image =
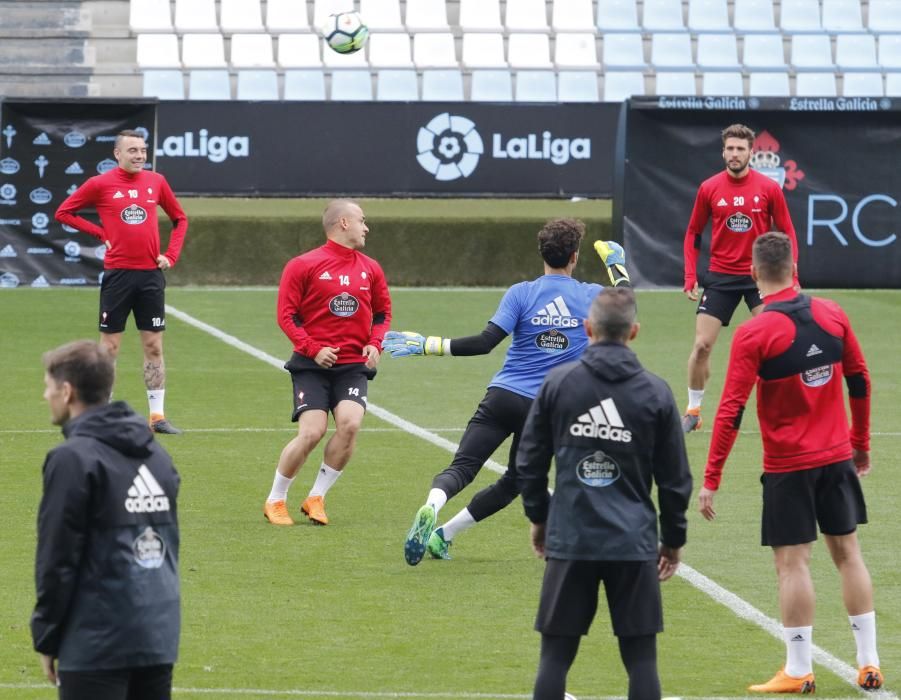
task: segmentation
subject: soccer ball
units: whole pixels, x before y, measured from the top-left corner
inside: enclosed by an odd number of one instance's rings
[[[369,31],[358,12],[349,11],[330,15],[321,29],[321,33],[331,49],[341,54],[352,54],[363,48],[369,36]]]

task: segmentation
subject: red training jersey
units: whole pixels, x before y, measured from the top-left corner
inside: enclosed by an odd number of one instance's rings
[[[763,466],[765,472],[786,472],[818,467],[851,458],[853,449],[869,451],[870,380],[864,357],[846,314],[836,302],[812,297],[810,301],[811,325],[801,328],[785,313],[766,311],[740,325],[733,338],[723,394],[716,415],[705,473],[704,486],[712,491],[718,489],[724,465],[737,436],[745,403],[755,382],[757,387],[757,411],[763,443]],[[791,287],[764,297],[764,305],[804,300]],[[840,376],[848,383],[852,424],[849,430]],[[791,372],[797,361],[790,358],[790,353],[806,362],[807,369]]]
[[[119,167],[106,173],[90,178],[61,204],[55,215],[56,220],[111,244],[104,258],[104,269],[155,269],[160,251],[157,206],[161,206],[174,224],[165,256],[173,267],[178,259],[188,226],[187,218],[166,180],[161,174],[145,170],[132,174]],[[86,208],[96,208],[102,227],[76,214]]]
[[[734,178],[725,170],[705,180],[699,187],[684,241],[684,290],[691,290],[697,281],[697,263],[700,251],[702,235],[708,221],[712,217],[709,271],[714,272],[746,276],[750,274],[753,241],[759,236],[773,230],[781,231],[791,239],[794,260],[797,264],[798,251],[795,231],[781,187],[768,177],[752,169],[742,178]]]
[[[376,261],[360,252],[329,240],[322,246],[290,260],[284,268],[278,291],[277,314],[279,326],[291,341],[296,352],[312,360],[323,347],[340,347],[336,364],[366,362],[361,350],[368,344],[381,350],[381,343],[390,325],[391,303],[386,280],[381,267]]]

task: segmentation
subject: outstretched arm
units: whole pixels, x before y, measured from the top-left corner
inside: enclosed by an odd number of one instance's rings
[[[412,355],[440,355],[470,356],[489,354],[507,335],[506,331],[490,321],[480,334],[451,339],[434,336],[425,337],[415,332],[407,332],[389,331],[385,336],[382,349],[393,357],[400,357]]]

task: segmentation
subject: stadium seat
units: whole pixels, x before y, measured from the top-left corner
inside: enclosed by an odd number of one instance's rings
[[[131,0],[129,12],[129,26],[131,31],[136,34],[152,32],[173,32],[173,27],[169,0]]]
[[[604,81],[603,100],[606,102],[621,102],[633,96],[642,96],[646,94],[643,74],[639,72],[631,72],[609,71],[604,74]]]
[[[409,33],[373,33],[369,39],[369,63],[374,68],[412,68],[411,45]]]
[[[780,25],[782,32],[787,34],[806,33],[818,33],[822,31],[820,8],[819,0],[781,0],[781,16]]]
[[[644,30],[648,32],[669,32],[684,31],[685,27],[681,0],[644,0],[642,22]]]
[[[757,32],[770,33],[776,31],[774,17],[773,0],[734,0],[733,28],[736,33],[745,34]]]
[[[830,33],[848,33],[865,31],[863,25],[860,0],[823,0],[822,13],[822,25],[824,30]]]
[[[694,72],[672,72],[664,71],[656,74],[655,83],[655,94],[660,95],[697,95],[697,90],[696,76]]]
[[[181,70],[148,70],[143,72],[143,97],[155,97],[161,100],[184,100],[185,96],[184,78]]]
[[[278,44],[277,55],[278,65],[284,68],[318,68],[322,66],[321,55],[321,40],[317,35],[310,33],[306,34],[283,34],[278,37]]]
[[[231,100],[231,85],[228,70],[191,70],[189,76],[188,100]]]
[[[597,75],[594,71],[559,71],[557,76],[558,80],[558,102],[562,103],[585,102],[599,102],[599,95]]]
[[[736,36],[731,32],[727,34],[702,34],[697,37],[697,66],[703,70],[735,70],[740,69],[737,46]]]
[[[832,50],[830,37],[825,34],[808,35],[804,34],[792,36],[790,64],[798,71],[834,71],[835,67],[832,58]]]
[[[182,60],[185,67],[190,68],[217,68],[226,66],[223,36],[218,34],[185,34],[182,39]]]
[[[449,70],[443,69],[422,70],[422,101],[447,101],[452,102],[464,100],[463,76],[460,70],[456,69]]]
[[[418,78],[415,70],[380,70],[377,75],[376,96],[376,101],[387,101],[410,102],[419,100]]]
[[[836,54],[835,63],[840,71],[855,71],[872,72],[879,71],[879,65],[877,61],[876,40],[871,34],[841,34],[836,36]]]
[[[896,0],[869,0],[868,15],[868,28],[870,32],[878,34],[885,33],[901,33],[901,4]]]
[[[515,102],[557,102],[557,87],[556,74],[552,71],[521,71],[516,74]]]
[[[688,26],[689,30],[696,33],[709,32],[722,33],[731,31],[726,0],[689,0],[688,11]]]
[[[366,70],[347,70],[333,72],[331,78],[331,101],[372,101],[372,81],[370,72]]]
[[[266,7],[266,25],[269,32],[274,35],[287,33],[310,32],[311,28],[305,2],[300,3],[295,0],[267,0]]]
[[[513,3],[508,0],[506,4],[505,24],[507,32],[545,32],[549,31],[547,19],[547,9],[545,0],[517,0]]]
[[[740,72],[732,71],[725,72],[721,71],[709,71],[702,74],[702,95],[707,96],[740,96],[744,95],[744,91],[742,75]]]
[[[882,34],[878,40],[878,63],[885,71],[901,71],[901,34]]]
[[[687,33],[657,33],[652,36],[651,45],[651,64],[657,70],[693,70],[695,66],[692,56],[691,45],[691,36]]]
[[[596,25],[599,32],[603,33],[612,32],[637,32],[641,29],[638,23],[638,16],[636,0],[598,0]]]
[[[500,4],[499,0],[460,0],[459,9],[459,25],[462,33],[483,31],[492,32],[503,32],[503,26],[501,19]]]
[[[175,9],[175,28],[178,33],[219,32],[219,28],[216,16],[215,0],[176,0]]]
[[[846,97],[884,97],[883,77],[881,73],[875,72],[868,73],[862,72],[854,72],[852,73],[846,73],[843,77],[843,85],[842,94]]]
[[[550,57],[550,51],[549,38],[547,34],[523,34],[511,34],[508,39],[508,60],[511,68],[529,68],[536,69],[553,67]]]
[[[239,70],[237,74],[237,99],[248,101],[270,101],[279,99],[278,78],[275,70]]]
[[[326,100],[325,78],[322,70],[286,70],[284,76],[284,100],[305,101],[322,101]]]
[[[554,63],[560,69],[574,69],[587,68],[600,69],[595,35],[584,33],[561,33],[556,35],[555,40]]]
[[[498,33],[469,33],[462,36],[462,65],[466,68],[506,68],[508,64],[504,56],[504,47],[503,36]]]
[[[268,33],[260,34],[233,34],[231,38],[230,50],[231,66],[238,68],[265,68],[274,67],[272,39]]]
[[[368,63],[365,55],[365,51],[361,50],[351,54],[340,54],[329,48],[324,39],[322,39],[322,51],[323,63],[327,68],[338,69],[353,69],[368,68]]]
[[[399,0],[360,0],[360,13],[371,32],[396,32],[405,31],[401,18],[401,13]]]
[[[603,38],[603,47],[602,52],[604,69],[631,70],[644,70],[647,64],[644,58],[643,40],[640,34],[606,34]]]
[[[417,0],[406,2],[406,9],[405,24],[409,33],[424,32],[446,32],[450,30],[447,18],[447,12],[445,0]]]
[[[326,20],[330,15],[342,12],[355,11],[355,5],[354,0],[314,0],[313,5],[313,29],[317,31],[324,25]],[[305,0],[299,2],[295,0],[299,5],[305,4]]]
[[[551,25],[554,32],[596,32],[592,0],[553,0]]]
[[[220,27],[222,32],[227,34],[243,32],[243,33],[264,32],[260,0],[220,0]]]
[[[815,73],[797,73],[795,81],[795,92],[796,96],[812,97],[833,97],[837,96],[835,74],[832,72],[819,72]]]
[[[413,60],[417,68],[457,68],[459,64],[457,59],[454,36],[450,33],[420,33],[413,36]]]
[[[885,78],[885,95],[888,97],[901,97],[901,73],[894,72],[892,73],[886,73]]]
[[[135,58],[139,68],[180,68],[182,64],[179,57],[178,37],[174,34],[138,34],[136,41],[137,53]]]
[[[781,34],[752,34],[744,37],[744,45],[743,62],[746,68],[751,71],[764,71],[768,70],[779,71],[786,71],[787,67],[785,62],[783,38]]]
[[[511,102],[513,98],[512,78],[508,70],[474,70],[471,75],[470,92],[470,100],[476,102]]]
[[[787,97],[791,96],[789,74],[786,72],[749,72],[749,88],[748,92],[749,96],[766,97]]]

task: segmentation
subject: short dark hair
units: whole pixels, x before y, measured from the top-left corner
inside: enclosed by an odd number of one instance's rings
[[[750,148],[753,148],[753,145],[756,138],[756,135],[754,131],[745,125],[737,123],[726,127],[721,133],[722,143],[724,147],[728,138],[737,138],[747,140]]]
[[[117,149],[121,148],[121,143],[124,138],[139,138],[145,140],[144,134],[135,130],[123,130],[116,135],[116,139],[114,144],[114,148]]]
[[[629,335],[637,317],[637,305],[634,290],[629,287],[605,287],[593,300],[589,313],[589,322],[593,335],[599,339],[611,340],[624,342],[629,339]]]
[[[77,340],[61,346],[44,354],[43,361],[46,372],[57,384],[67,382],[74,388],[76,397],[85,405],[92,406],[103,404],[109,401],[113,386],[115,374],[115,366],[114,361],[107,349],[97,342],[89,340]]]
[[[774,231],[760,235],[754,242],[752,250],[752,259],[759,279],[769,282],[781,281],[792,277],[793,267],[793,256],[791,240],[786,234]]]
[[[585,224],[580,220],[565,218],[548,221],[538,233],[539,252],[544,261],[551,267],[557,269],[564,268],[568,263],[573,253],[578,251],[585,232]]]

